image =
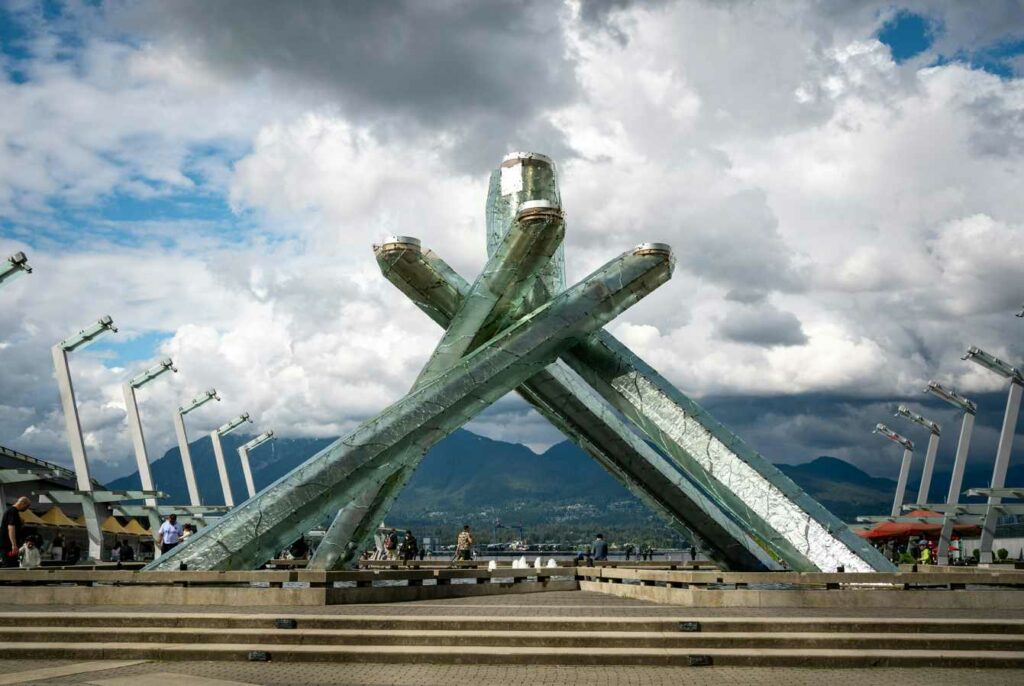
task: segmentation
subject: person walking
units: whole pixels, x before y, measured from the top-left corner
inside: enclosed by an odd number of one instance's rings
[[[471,534],[469,525],[467,523],[457,537],[456,550],[456,559],[468,561],[472,559],[472,551],[473,539]]]
[[[602,533],[598,533],[592,545],[593,549],[593,559],[596,561],[607,561],[608,557],[608,545],[604,538]]]
[[[689,552],[690,556],[692,562],[696,561],[697,557],[697,550],[695,546],[691,545]]]
[[[407,564],[418,555],[418,544],[417,540],[413,535],[411,530],[406,530],[401,546],[401,557],[403,562]]]
[[[16,500],[14,504],[5,511],[0,522],[0,562],[2,567],[18,567],[21,546],[24,541],[22,537],[23,522],[20,514],[28,509],[31,503],[28,497],[22,496]]]
[[[160,527],[158,531],[158,538],[161,548],[161,553],[165,554],[177,546],[182,539],[183,535],[183,529],[181,525],[177,524],[177,518],[175,514],[171,514]]]

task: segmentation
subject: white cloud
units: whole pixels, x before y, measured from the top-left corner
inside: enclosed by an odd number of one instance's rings
[[[568,12],[554,13],[543,31],[560,30],[558,85],[570,66],[575,86],[530,101],[527,123],[512,128],[513,115],[460,117],[456,90],[417,116],[415,98],[402,98],[401,110],[419,124],[381,126],[381,104],[351,106],[342,87],[325,91],[289,85],[295,64],[275,74],[272,54],[255,70],[217,63],[215,52],[189,53],[179,31],[126,45],[100,25],[67,60],[54,30],[38,34],[24,82],[0,81],[0,213],[0,253],[25,248],[38,271],[0,292],[15,327],[0,334],[0,442],[51,458],[66,452],[46,348],[93,318],[108,311],[127,333],[167,332],[160,354],[173,354],[182,374],[146,387],[142,405],[155,455],[171,445],[169,410],[201,388],[217,386],[226,400],[191,417],[198,432],[244,409],[283,435],[336,435],[403,394],[441,332],[379,276],[369,245],[389,233],[416,235],[471,280],[484,260],[483,216],[486,176],[471,145],[491,121],[488,144],[528,149],[554,141],[572,151],[559,158],[568,221],[567,260],[572,281],[641,240],[671,242],[678,258],[677,276],[611,327],[671,379],[691,394],[915,394],[929,377],[948,379],[968,390],[994,389],[999,381],[957,359],[969,343],[1015,360],[1024,357],[1015,309],[1024,298],[1021,264],[1024,230],[1022,84],[953,63],[928,68],[920,61],[897,65],[873,35],[883,17],[873,7],[682,2],[659,7],[626,7],[610,15],[611,31],[598,30]],[[115,462],[129,455],[117,383],[133,371],[85,351],[73,360],[83,417],[95,459]],[[102,217],[96,205],[121,196],[227,199],[235,216],[206,219],[153,216],[133,222]],[[504,439],[513,425],[536,448],[554,436],[541,421],[509,399],[472,426]],[[970,31],[951,25],[942,49],[970,39]],[[359,81],[365,93],[391,93],[385,85]],[[934,10],[959,17],[954,6]]]

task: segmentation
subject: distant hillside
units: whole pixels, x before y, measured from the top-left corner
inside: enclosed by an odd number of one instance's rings
[[[388,517],[388,521],[449,539],[458,527],[468,522],[479,532],[478,540],[487,540],[495,532],[503,541],[513,537],[513,531],[492,529],[496,523],[523,526],[531,540],[586,540],[600,529],[618,540],[667,540],[672,534],[660,521],[573,443],[561,442],[539,456],[522,445],[489,439],[461,429],[434,447],[427,455]],[[895,488],[895,480],[870,476],[853,465],[834,457],[821,457],[800,465],[779,465],[780,469],[842,520],[852,521],[859,515],[889,513]],[[279,439],[256,450],[251,457],[256,487],[266,486],[329,444],[332,439]],[[204,504],[219,504],[223,502],[210,441],[206,436],[190,445]],[[178,450],[174,448],[152,464],[156,487],[172,495],[168,502],[187,503],[187,493]],[[223,439],[232,487],[237,503],[244,499],[245,489],[236,449],[251,437],[231,434]],[[979,463],[967,471],[964,488],[988,484],[990,466]],[[941,472],[935,476],[931,497],[944,500],[950,475]],[[137,473],[110,482],[110,488],[138,488]],[[1007,483],[1024,484],[1024,465],[1011,468]],[[908,500],[917,494],[917,480],[912,478],[908,491]]]

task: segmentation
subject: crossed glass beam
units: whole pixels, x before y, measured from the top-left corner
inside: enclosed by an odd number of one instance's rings
[[[182,561],[191,569],[241,569],[257,567],[319,523],[327,513],[340,511],[343,506],[365,495],[371,486],[399,478],[410,461],[418,461],[428,448],[551,363],[564,348],[592,333],[669,279],[674,264],[670,253],[644,254],[629,252],[615,258],[575,286],[563,292],[504,329],[486,343],[458,360],[453,366],[416,389],[227,514],[215,525],[205,528],[183,545],[149,565],[147,569],[175,569]]]

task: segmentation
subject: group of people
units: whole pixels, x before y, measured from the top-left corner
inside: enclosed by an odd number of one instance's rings
[[[383,544],[384,550],[388,560],[401,560],[406,563],[414,559],[424,560],[425,550],[421,549],[416,539],[411,530],[406,530],[403,538],[399,540],[396,528],[391,528],[384,536]]]
[[[37,533],[25,533],[21,514],[30,508],[31,500],[23,495],[4,511],[0,524],[0,566],[7,568],[17,567],[26,568],[38,567],[42,564],[44,545],[42,537]],[[49,542],[49,554],[51,559],[76,564],[80,557],[80,550],[76,542],[65,543],[64,536],[58,531]]]
[[[655,549],[651,546],[646,544],[642,544],[638,547],[631,543],[627,543],[623,548],[625,559],[628,560],[633,559],[634,553],[637,560],[653,560],[656,553]],[[695,554],[691,557],[695,557]]]

